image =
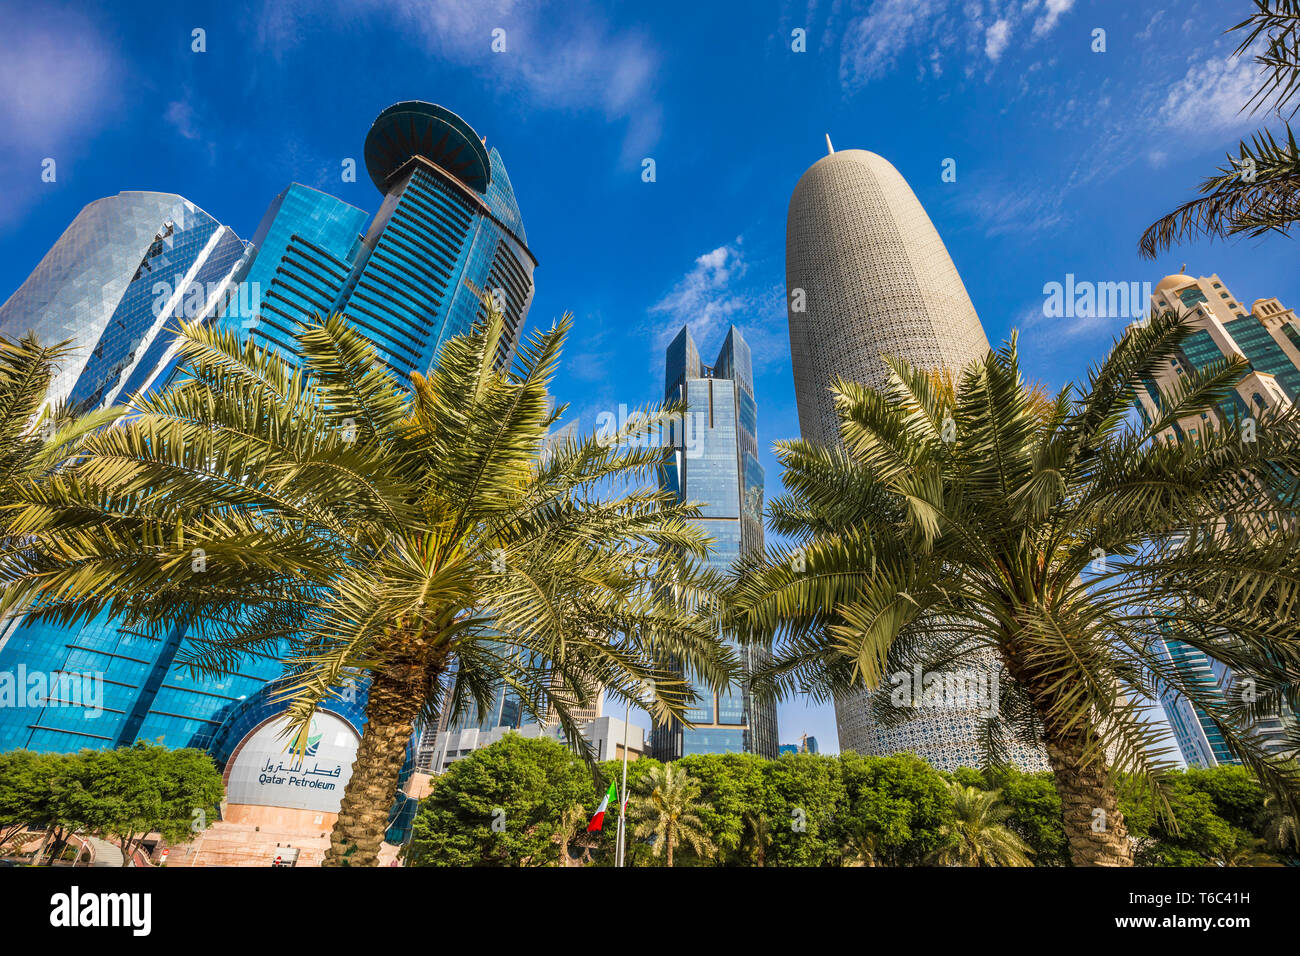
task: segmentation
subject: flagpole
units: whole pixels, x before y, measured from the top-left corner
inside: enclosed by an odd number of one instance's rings
[[[620,802],[616,849],[616,866],[621,868],[624,864],[625,826],[625,810],[627,803],[626,789],[627,785],[628,741],[628,726],[630,718],[630,699],[625,704],[625,713],[622,768],[622,780],[619,795]]]

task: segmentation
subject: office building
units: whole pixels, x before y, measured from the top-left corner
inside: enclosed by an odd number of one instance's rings
[[[662,485],[680,499],[701,504],[701,516],[696,522],[715,540],[708,562],[719,569],[728,569],[740,556],[763,551],[764,473],[758,459],[757,414],[749,346],[737,328],[732,325],[712,366],[704,365],[688,328],[684,327],[667,347],[664,401],[686,406],[680,434],[671,438],[675,448],[673,461],[663,472]],[[696,703],[687,713],[689,728],[676,721],[653,728],[651,745],[655,758],[669,760],[696,753],[750,752],[773,758],[777,750],[775,705],[756,696],[748,686],[733,686],[719,693],[694,683]],[[761,661],[757,649],[738,647],[743,663],[751,669]]]
[[[815,754],[819,753],[819,749],[816,737],[804,735],[799,743],[782,744],[779,748],[779,754],[795,754],[800,753]]]
[[[435,745],[428,750],[425,767],[421,767],[418,757],[416,768],[435,775],[443,773],[451,764],[495,743],[512,733],[528,738],[547,737],[561,743],[568,742],[561,726],[557,723],[526,722],[513,727],[501,725],[485,729],[479,726],[468,726],[439,735]],[[646,754],[646,739],[644,730],[619,718],[604,716],[580,721],[581,735],[597,761],[622,759],[625,746],[630,761]]]
[[[483,297],[489,294],[505,317],[505,330],[498,357],[503,363],[511,358],[533,297],[533,271],[537,263],[528,245],[515,195],[500,155],[462,119],[443,107],[420,101],[405,101],[380,112],[365,139],[364,156],[370,178],[383,197],[377,214],[366,224],[365,212],[321,192],[294,183],[273,201],[252,240],[258,251],[247,278],[262,288],[261,308],[248,324],[258,341],[292,356],[294,321],[313,315],[341,311],[373,342],[381,360],[405,383],[414,372],[428,374],[438,349],[450,337],[465,333],[484,312]]]
[[[787,307],[796,398],[802,438],[821,444],[838,444],[840,437],[831,388],[836,378],[858,381],[882,389],[889,373],[881,355],[902,359],[917,367],[955,371],[986,354],[990,345],[960,277],[936,229],[904,178],[887,160],[866,150],[831,150],[804,173],[793,192],[788,211],[786,247]],[[942,770],[981,763],[979,710],[952,710],[926,714],[892,727],[877,726],[866,689],[837,698],[835,707],[840,748],[879,756],[911,750]]]
[[[1159,413],[1161,392],[1167,392],[1188,377],[1228,358],[1243,359],[1249,367],[1230,398],[1218,408],[1174,422],[1162,435],[1167,440],[1198,440],[1207,429],[1221,427],[1229,418],[1241,421],[1291,406],[1300,398],[1300,324],[1294,311],[1275,298],[1256,299],[1247,309],[1217,275],[1195,277],[1181,273],[1162,278],[1152,293],[1152,307],[1159,311],[1174,311],[1190,315],[1194,329],[1165,367],[1143,383],[1134,401],[1140,417],[1149,425]],[[1160,689],[1160,699],[1177,744],[1187,765],[1204,767],[1241,762],[1229,752],[1221,732],[1204,709],[1166,685]],[[1180,673],[1213,701],[1226,704],[1240,693],[1242,675],[1177,637],[1170,622],[1160,652]],[[1264,719],[1251,728],[1267,749],[1277,752],[1289,750],[1285,735],[1295,726],[1296,716],[1284,705],[1275,717]]]
[[[1159,394],[1189,375],[1227,358],[1243,358],[1250,366],[1225,408],[1173,424],[1167,437],[1195,437],[1209,423],[1219,424],[1227,417],[1247,417],[1300,401],[1300,324],[1293,309],[1287,308],[1276,298],[1256,299],[1247,310],[1216,275],[1196,278],[1181,273],[1162,278],[1152,293],[1152,306],[1160,311],[1171,310],[1191,314],[1195,329],[1166,367],[1143,386],[1137,397],[1137,408],[1145,421],[1152,421],[1159,406]]]
[[[68,341],[73,349],[50,384],[49,399],[53,405],[65,400],[89,409],[122,402],[136,392],[152,388],[170,367],[170,333],[181,320],[205,320],[220,312],[245,307],[235,294],[237,273],[247,265],[246,245],[232,230],[183,197],[170,193],[126,191],[87,204],[19,287],[0,308],[0,333],[14,340],[32,331],[43,346]]]
[[[535,260],[528,248],[519,210],[500,155],[454,113],[433,104],[410,100],[382,111],[365,138],[365,165],[381,196],[376,216],[317,190],[294,183],[273,200],[248,246],[192,204],[169,194],[125,193],[87,206],[0,314],[6,334],[21,334],[30,315],[43,338],[75,337],[84,344],[85,360],[68,366],[58,384],[58,395],[119,401],[130,389],[160,386],[167,376],[170,349],[160,318],[178,313],[251,330],[254,340],[296,361],[295,320],[342,310],[375,345],[381,359],[406,383],[412,372],[428,373],[442,341],[468,330],[491,294],[506,316],[499,361],[510,360],[531,303]],[[20,746],[47,752],[128,745],[139,739],[209,749],[226,724],[282,672],[277,655],[250,654],[228,675],[196,678],[176,662],[186,645],[183,631],[148,638],[102,619],[79,628],[10,620],[0,632],[0,674],[34,681],[22,707],[0,708],[0,752]],[[186,289],[164,297],[157,283],[181,274]],[[195,282],[205,298],[194,298]]]

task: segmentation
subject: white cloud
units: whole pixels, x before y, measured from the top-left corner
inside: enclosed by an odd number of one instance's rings
[[[1141,32],[1136,35],[1138,40],[1145,42],[1151,39],[1154,34],[1155,29],[1164,17],[1165,11],[1162,9],[1156,11],[1147,25]]]
[[[989,59],[995,62],[999,59],[1009,42],[1010,36],[1010,22],[1005,19],[999,19],[986,30],[985,52]]]
[[[850,15],[841,40],[840,81],[845,90],[851,93],[890,72],[904,55],[915,48],[918,59],[925,61],[925,47],[930,47],[929,62],[933,76],[941,75],[937,52],[941,47],[946,57],[964,49],[969,60],[961,70],[968,79],[979,72],[984,58],[996,64],[1002,60],[1018,30],[1032,22],[1031,41],[1046,37],[1073,7],[1075,0],[924,0],[842,0],[833,5],[833,13],[842,6],[858,13]]]
[[[168,104],[164,114],[165,120],[174,127],[181,136],[187,139],[195,140],[201,135],[195,125],[195,116],[193,106],[187,101],[175,101]]]
[[[50,185],[42,182],[43,160],[53,158],[59,182],[71,163],[89,151],[94,138],[111,118],[121,84],[109,81],[118,66],[116,53],[86,16],[56,7],[42,7],[37,15],[25,6],[20,14],[15,5],[0,5],[0,19],[4,24],[3,51],[0,55],[0,178],[6,185],[0,196],[0,224],[15,221]]]
[[[4,54],[0,59],[0,123],[7,147],[56,146],[75,133],[83,137],[103,124],[102,106],[109,98],[112,85],[106,81],[114,65],[114,56],[91,24],[79,15],[57,10],[42,10],[40,16],[15,16],[5,22]]]
[[[986,235],[990,237],[1005,235],[1029,235],[1056,228],[1066,222],[1059,187],[1039,187],[1021,181],[1013,183],[991,183],[960,195],[956,203],[966,214],[979,221]]]
[[[845,30],[841,51],[840,80],[848,90],[858,88],[883,75],[895,64],[899,55],[913,43],[930,36],[933,26],[932,21],[944,13],[947,4],[942,0],[876,0],[867,15],[851,21]]]
[[[693,337],[707,362],[721,344],[729,326],[735,325],[750,345],[755,374],[789,359],[784,277],[779,276],[780,259],[760,255],[755,264],[745,252],[743,236],[733,241],[697,256],[691,267],[649,311],[656,323],[643,331],[656,343],[652,368],[662,360],[662,350],[684,325],[689,325]]]
[[[1046,0],[1044,11],[1035,21],[1032,31],[1033,38],[1038,39],[1045,36],[1053,30],[1062,16],[1071,10],[1074,4],[1074,0]]]
[[[745,275],[747,267],[741,248],[742,240],[738,237],[734,242],[716,248],[697,257],[692,267],[650,311],[668,316],[669,322],[660,332],[660,338],[670,338],[685,324],[689,324],[698,343],[704,348],[737,316],[745,312],[750,304],[745,296],[734,289],[732,284]]]
[[[1213,58],[1194,64],[1182,79],[1173,85],[1159,109],[1158,119],[1171,130],[1181,132],[1219,132],[1252,124],[1248,114],[1242,112],[1242,108],[1250,99],[1259,84],[1259,65],[1248,55],[1241,57]]]

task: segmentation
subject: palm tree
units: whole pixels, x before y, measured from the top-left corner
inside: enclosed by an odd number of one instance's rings
[[[1032,866],[1030,859],[1032,852],[1022,839],[1002,824],[1013,811],[1001,802],[1001,790],[986,791],[950,782],[954,800],[954,820],[940,827],[940,835],[951,842],[936,851],[933,859],[942,866],[993,866],[1016,867]]]
[[[1268,848],[1273,851],[1291,854],[1300,853],[1300,825],[1295,811],[1273,793],[1266,793],[1264,803],[1264,837]]]
[[[121,409],[110,408],[83,415],[66,403],[51,406],[47,392],[59,363],[73,351],[68,342],[44,346],[30,333],[17,341],[0,335],[0,510],[0,535],[9,536],[9,523],[15,512],[13,506],[20,486],[47,478],[76,459],[87,436],[120,417]]]
[[[850,867],[876,867],[880,861],[880,836],[863,821],[855,820],[848,824],[845,837],[841,849],[842,862]]]
[[[735,661],[701,610],[715,586],[701,561],[710,540],[691,520],[699,511],[646,484],[671,450],[630,441],[631,433],[665,427],[677,409],[655,409],[617,436],[548,438],[564,408],[552,409],[547,390],[571,319],[522,342],[512,368],[496,365],[503,319],[487,299],[488,319],[443,346],[430,376],[413,375],[408,392],[377,359],[373,346],[340,315],[303,322],[297,332],[298,365],[230,330],[185,324],[177,337],[185,372],[170,389],[135,399],[124,424],[89,437],[77,468],[41,487],[20,488],[16,522],[23,535],[0,551],[1,612],[16,609],[67,624],[107,612],[141,628],[190,627],[183,662],[199,673],[226,673],[250,652],[277,655],[287,668],[277,687],[301,748],[315,708],[368,682],[364,731],[325,864],[374,865],[414,724],[438,708],[487,708],[490,695],[504,683],[538,723],[553,712],[568,739],[585,748],[572,708],[588,705],[597,686],[617,700],[645,697],[658,721],[681,715],[693,695],[659,655],[683,662],[707,683],[723,686],[737,677]]]
[[[760,810],[750,810],[743,813],[744,829],[742,836],[742,846],[749,845],[755,867],[765,867],[767,847],[771,844],[771,834],[767,816]]]
[[[672,764],[651,769],[638,783],[638,795],[630,801],[628,810],[634,837],[653,839],[653,853],[657,857],[665,853],[667,866],[673,868],[675,849],[682,844],[689,845],[699,856],[707,858],[716,851],[716,846],[707,834],[702,820],[691,804],[700,796],[700,786],[685,770]]]
[[[1241,140],[1236,154],[1228,154],[1226,163],[1200,185],[1201,196],[1185,203],[1147,228],[1138,245],[1143,255],[1152,259],[1175,242],[1200,236],[1224,237],[1244,234],[1252,237],[1275,231],[1287,236],[1300,218],[1300,148],[1288,122],[1282,134],[1260,129],[1249,141]],[[1260,87],[1243,109],[1270,109],[1280,117],[1300,91],[1300,0],[1255,0],[1256,13],[1230,29],[1252,28],[1233,55],[1241,55],[1262,41],[1255,59],[1265,75]],[[1290,115],[1299,107],[1291,106]]]
[[[1283,865],[1267,851],[1266,841],[1239,830],[1234,830],[1229,841],[1215,851],[1206,865],[1222,867],[1247,867],[1278,866]]]
[[[774,646],[773,662],[754,679],[780,697],[803,691],[822,699],[872,689],[902,674],[1002,673],[981,734],[988,761],[1001,762],[1013,742],[1044,749],[1055,776],[1074,862],[1079,865],[1132,865],[1132,851],[1118,806],[1115,772],[1131,772],[1161,793],[1169,769],[1167,733],[1144,718],[1159,688],[1186,697],[1213,721],[1236,754],[1292,801],[1300,784],[1295,768],[1270,755],[1250,727],[1283,699],[1300,699],[1300,535],[1295,510],[1300,464],[1300,410],[1290,407],[1246,425],[1233,420],[1193,438],[1165,439],[1174,423],[1214,412],[1245,373],[1240,360],[1208,368],[1161,397],[1163,414],[1140,425],[1128,417],[1137,388],[1165,366],[1191,331],[1189,320],[1169,311],[1130,329],[1080,391],[1069,385],[1052,400],[1024,385],[1015,341],[967,367],[956,382],[889,360],[889,385],[881,392],[843,381],[836,388],[842,446],[821,447],[797,440],[777,444],[788,493],[770,504],[770,526],[797,543],[742,562],[734,573],[730,622],[743,641]],[[1162,652],[1164,638],[1173,636],[1256,681],[1257,699],[1225,701],[1181,672]],[[917,716],[911,699],[877,692],[869,697],[876,720],[889,724]]]

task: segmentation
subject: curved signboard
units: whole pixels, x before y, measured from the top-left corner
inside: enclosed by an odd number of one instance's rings
[[[236,749],[230,763],[226,789],[228,803],[261,805],[337,813],[359,744],[359,737],[348,722],[333,714],[319,711],[311,723],[306,754],[300,757],[290,752],[291,739],[283,736],[287,722],[282,719],[271,720],[254,729]]]

